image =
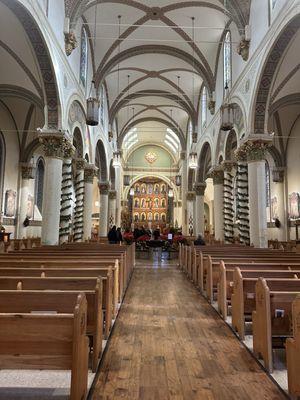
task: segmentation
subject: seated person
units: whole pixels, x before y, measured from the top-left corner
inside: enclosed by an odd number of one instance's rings
[[[205,243],[204,239],[203,239],[201,234],[199,234],[197,238],[194,242],[194,245],[198,246],[205,245]]]

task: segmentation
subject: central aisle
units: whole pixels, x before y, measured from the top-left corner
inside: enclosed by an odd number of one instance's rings
[[[150,266],[149,263],[139,263],[135,270],[101,367],[92,400],[128,399],[153,400],[183,399],[188,400],[198,399],[241,400],[247,399],[260,400],[277,400],[286,398],[260,367],[217,314],[178,269],[175,264],[154,264]]]

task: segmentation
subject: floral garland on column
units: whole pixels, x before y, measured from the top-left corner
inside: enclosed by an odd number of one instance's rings
[[[64,153],[64,159],[62,171],[62,186],[61,199],[60,220],[59,237],[60,243],[64,243],[68,242],[71,229],[71,221],[72,217],[71,213],[72,183],[72,158],[74,155],[74,149],[73,145],[69,142],[69,146],[65,148]]]
[[[235,163],[231,161],[224,161],[222,165],[224,170],[224,207],[223,211],[224,215],[224,237],[225,243],[234,243],[234,210],[233,206],[234,202],[234,169]]]
[[[83,237],[83,224],[84,202],[84,175],[85,159],[77,159],[76,162],[75,188],[75,194],[76,200],[74,212],[74,233],[73,238],[74,242],[82,241]]]

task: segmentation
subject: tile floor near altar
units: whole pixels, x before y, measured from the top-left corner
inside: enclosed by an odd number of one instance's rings
[[[202,298],[194,287],[179,270],[174,262],[162,259],[152,261],[140,260],[135,270],[112,334],[108,348],[97,377],[92,399],[97,400],[123,399],[132,400],[166,400],[171,399],[198,400],[231,400],[286,399],[285,395],[269,377],[210,305]]]

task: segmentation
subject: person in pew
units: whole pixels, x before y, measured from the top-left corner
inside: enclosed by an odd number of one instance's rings
[[[117,230],[116,226],[113,226],[109,231],[107,236],[108,238],[109,243],[112,244],[117,244],[118,242],[118,237]]]
[[[206,245],[206,244],[201,234],[199,234],[197,238],[194,242],[194,245],[199,246]]]
[[[123,240],[121,229],[119,226],[116,231],[116,239],[117,239],[116,241],[118,244],[122,242]]]

